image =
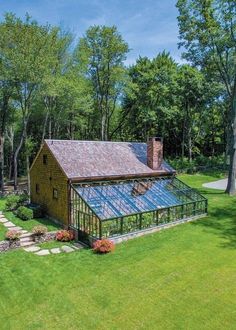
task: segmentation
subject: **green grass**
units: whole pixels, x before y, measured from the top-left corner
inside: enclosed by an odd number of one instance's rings
[[[5,234],[7,231],[7,230],[0,222],[0,241],[5,240]]]
[[[54,241],[50,241],[48,242],[44,242],[38,245],[40,246],[40,247],[44,249],[48,249],[60,247],[64,245],[71,246],[73,246],[72,242],[66,242]]]
[[[24,230],[31,231],[34,226],[43,224],[44,225],[48,228],[48,231],[54,231],[61,227],[60,225],[55,223],[49,219],[44,217],[45,218],[37,218],[30,220],[24,221],[17,217],[13,212],[9,212],[4,210],[5,206],[5,198],[1,198],[0,201],[0,210],[4,212],[3,213],[7,219],[14,223],[17,226],[19,226],[23,228]],[[1,239],[1,233],[2,231],[0,226],[0,228],[0,241]]]
[[[70,254],[51,255],[42,257],[21,250],[0,254],[1,271],[0,276],[0,330],[17,329],[113,329],[177,329],[235,329],[236,319],[235,305],[236,295],[236,198],[227,196],[223,192],[202,188],[201,183],[209,181],[215,181],[215,177],[203,175],[184,175],[180,177],[187,183],[199,189],[209,200],[209,216],[194,222],[181,225],[117,245],[115,252],[107,255],[96,255],[89,249],[79,250]]]
[[[48,229],[48,231],[54,231],[61,227],[61,226],[51,221],[50,219],[46,218],[37,218],[25,221],[19,218],[11,212],[4,211],[3,214],[4,212],[5,217],[15,224],[16,226],[20,226],[21,227],[25,230],[30,231],[32,230],[34,226],[39,225],[45,225]]]

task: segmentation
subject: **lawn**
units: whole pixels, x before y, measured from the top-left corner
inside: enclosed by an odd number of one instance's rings
[[[9,329],[125,329],[235,329],[236,319],[236,208],[236,197],[229,197],[218,191],[200,188],[203,182],[213,181],[218,178],[208,175],[182,175],[181,179],[199,189],[209,200],[209,216],[203,219],[129,241],[117,246],[115,253],[103,256],[93,254],[91,250],[85,249],[69,254],[51,255],[42,257],[19,250],[0,254],[1,271],[0,276],[0,330]]]
[[[0,210],[2,210],[7,219],[8,219],[16,225],[22,227],[24,230],[31,231],[34,226],[43,224],[44,225],[48,228],[48,231],[53,231],[57,230],[62,227],[60,225],[55,223],[49,219],[47,218],[36,218],[31,220],[25,221],[22,220],[15,216],[13,212],[9,212],[4,210],[5,204],[5,199],[1,198],[3,199],[0,199]],[[2,237],[1,234],[1,226],[0,228],[0,241]]]

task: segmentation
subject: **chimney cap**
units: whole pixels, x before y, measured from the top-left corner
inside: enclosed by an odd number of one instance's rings
[[[151,142],[152,140],[153,142],[156,141],[163,142],[163,138],[161,137],[149,137],[148,140],[149,141]]]

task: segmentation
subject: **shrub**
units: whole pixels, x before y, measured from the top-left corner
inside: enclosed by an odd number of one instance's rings
[[[29,198],[27,194],[21,194],[19,195],[9,195],[6,199],[5,209],[8,211],[12,211],[16,210],[19,206],[22,206],[27,204],[29,200]]]
[[[19,201],[18,205],[25,205],[29,202],[29,198],[28,194],[24,193],[22,194],[20,194],[19,197]]]
[[[44,210],[42,206],[41,205],[33,204],[29,204],[28,207],[29,208],[33,211],[33,218],[39,218],[43,217],[44,213]]]
[[[67,242],[73,240],[74,238],[73,232],[68,230],[61,230],[57,232],[56,235],[56,240],[64,242]]]
[[[29,220],[33,218],[33,211],[30,209],[24,206],[21,206],[17,209],[16,214],[20,219],[25,220]]]
[[[97,253],[108,253],[114,251],[115,247],[114,243],[108,239],[100,239],[102,240],[97,240],[93,245],[93,251]]]
[[[6,199],[5,209],[8,211],[12,211],[16,209],[17,209],[18,206],[20,201],[20,196],[16,195],[9,195]]]
[[[43,235],[47,233],[47,227],[43,225],[39,225],[35,226],[32,230],[33,234],[37,236]]]
[[[5,236],[6,238],[7,239],[11,241],[14,241],[19,239],[20,235],[21,235],[19,231],[15,230],[9,230],[9,232],[8,230]]]

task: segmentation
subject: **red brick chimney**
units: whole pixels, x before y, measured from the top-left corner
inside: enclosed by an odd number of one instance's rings
[[[147,164],[150,168],[154,170],[158,170],[162,168],[161,167],[163,159],[163,139],[160,137],[151,137],[153,138],[149,138],[147,144]]]

